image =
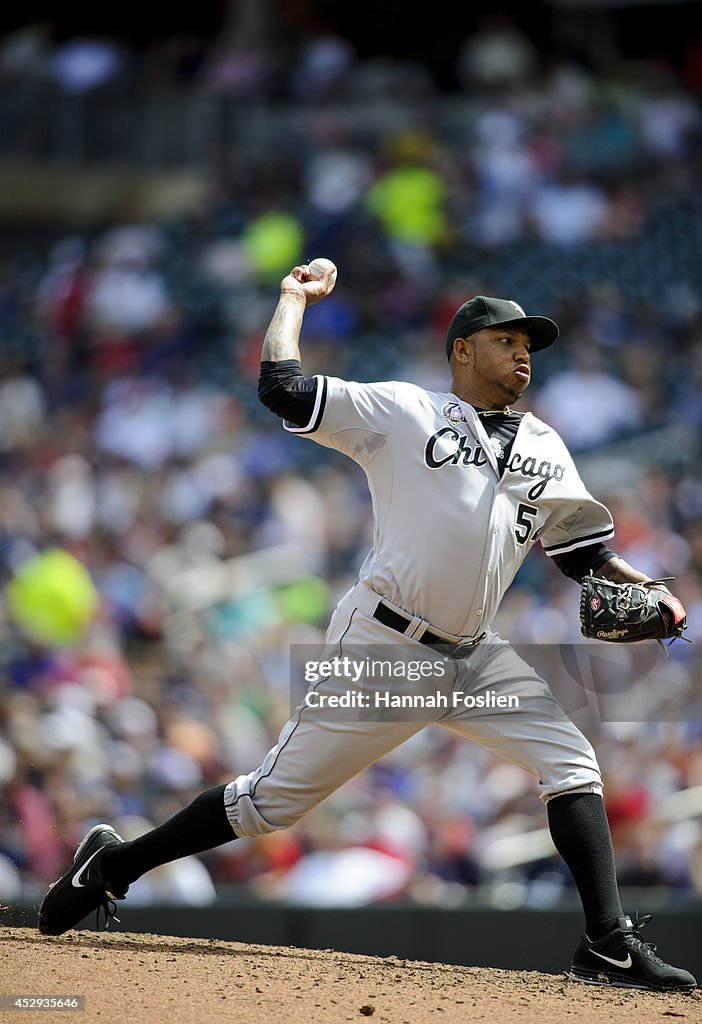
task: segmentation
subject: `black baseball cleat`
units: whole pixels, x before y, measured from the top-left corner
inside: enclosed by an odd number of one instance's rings
[[[639,918],[637,913],[633,923],[628,916],[618,918],[618,926],[597,940],[592,941],[586,935],[582,936],[574,954],[569,976],[572,980],[593,984],[642,989],[661,992],[678,991],[691,991],[697,987],[696,979],[686,970],[669,965],[656,955],[656,946],[645,943],[639,930],[651,920],[651,914]]]
[[[124,899],[127,892],[112,892],[109,883],[104,879],[101,869],[104,851],[124,843],[122,839],[110,825],[98,824],[89,831],[77,849],[72,866],[59,880],[52,884],[41,903],[38,916],[38,928],[41,933],[49,935],[60,935],[79,924],[92,911],[97,911],[98,925],[100,908],[104,911],[106,928],[110,919],[116,919],[114,901]]]

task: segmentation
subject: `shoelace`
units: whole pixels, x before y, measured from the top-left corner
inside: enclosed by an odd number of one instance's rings
[[[97,908],[96,913],[96,927],[98,931],[105,931],[109,929],[110,922],[114,921],[120,924],[120,920],[116,915],[117,908],[115,900],[111,898],[111,894],[105,892],[103,900]],[[101,921],[101,910],[105,920]]]
[[[652,915],[648,914],[640,917],[636,911],[632,923],[632,931],[626,934],[627,939],[634,943],[637,950],[662,967],[669,966],[656,955],[657,945],[646,942],[640,932],[652,919]]]

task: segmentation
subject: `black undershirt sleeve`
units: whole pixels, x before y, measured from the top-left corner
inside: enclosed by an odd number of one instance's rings
[[[289,359],[276,362],[262,360],[258,385],[258,397],[264,405],[283,419],[300,427],[304,427],[309,423],[314,411],[318,382],[315,377],[308,378],[303,375],[300,360]]]
[[[579,583],[590,571],[595,572],[600,568],[612,557],[616,557],[615,552],[611,551],[601,541],[577,549],[569,553],[553,556],[552,560],[563,574]]]

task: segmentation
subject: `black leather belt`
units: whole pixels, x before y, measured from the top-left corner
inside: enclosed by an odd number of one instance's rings
[[[373,613],[373,617],[385,625],[399,632],[404,634],[412,620],[393,610],[380,601]],[[453,642],[445,639],[427,629],[417,641],[422,644],[429,645],[440,644],[458,646]],[[477,637],[461,642],[461,646],[473,646],[480,642],[487,634],[483,633]]]

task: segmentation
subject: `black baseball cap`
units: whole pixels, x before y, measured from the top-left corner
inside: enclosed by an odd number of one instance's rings
[[[516,302],[506,299],[482,296],[476,296],[463,304],[455,313],[449,326],[446,339],[446,351],[449,358],[453,350],[454,340],[459,337],[465,338],[487,327],[494,327],[516,325],[526,330],[531,340],[531,352],[538,351],[548,347],[556,341],[559,335],[559,328],[553,320],[542,316],[527,316]]]

